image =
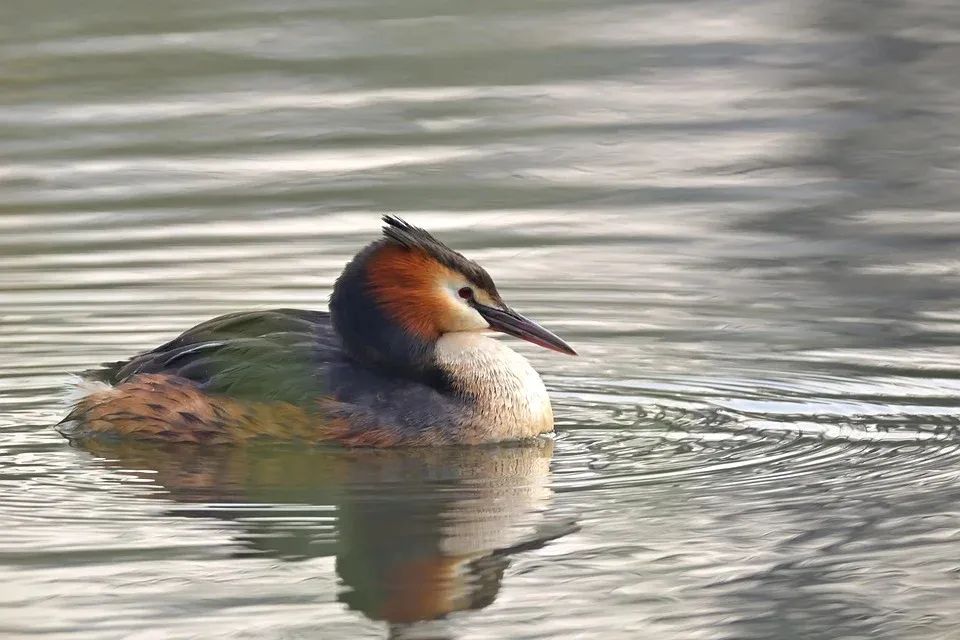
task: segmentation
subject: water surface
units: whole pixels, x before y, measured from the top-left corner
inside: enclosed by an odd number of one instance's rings
[[[960,592],[960,356],[960,66],[960,12],[949,3],[815,1],[503,2],[125,2],[9,2],[0,12],[0,547],[0,635],[59,638],[428,637],[487,638],[940,638],[956,633]],[[286,306],[322,308],[344,260],[378,233],[377,217],[389,211],[427,228],[488,267],[508,302],[557,331],[583,354],[575,360],[511,342],[541,370],[555,401],[558,435],[554,443],[414,453],[260,447],[212,452],[142,445],[69,446],[54,430],[71,374],[154,346],[201,320],[229,311]]]

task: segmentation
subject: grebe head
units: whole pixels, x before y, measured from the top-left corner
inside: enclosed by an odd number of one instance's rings
[[[378,365],[424,372],[432,369],[434,344],[444,334],[459,332],[499,331],[558,352],[575,355],[575,351],[557,336],[511,309],[504,303],[492,279],[482,267],[442,243],[426,231],[393,216],[384,216],[383,237],[360,251],[346,267],[336,283],[330,302],[333,323],[345,346],[354,356]]]

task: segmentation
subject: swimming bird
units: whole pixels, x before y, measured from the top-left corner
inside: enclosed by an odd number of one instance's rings
[[[487,334],[492,329],[561,353],[576,355],[575,351],[556,335],[507,306],[488,272],[424,230],[393,216],[384,216],[383,236],[366,246],[348,263],[334,285],[327,312],[293,309],[232,313],[201,323],[159,347],[92,373],[80,387],[82,396],[57,428],[70,439],[102,435],[172,442],[235,443],[262,438],[376,447],[490,443],[531,438],[554,429],[551,403],[541,378],[525,358]]]

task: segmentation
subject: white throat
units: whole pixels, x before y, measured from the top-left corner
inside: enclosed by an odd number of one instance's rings
[[[553,416],[549,397],[539,375],[525,358],[500,342],[475,331],[445,333],[436,343],[436,356],[438,364],[451,378],[456,387],[476,399],[475,414],[464,434],[464,443],[493,442],[533,437],[553,430]]]

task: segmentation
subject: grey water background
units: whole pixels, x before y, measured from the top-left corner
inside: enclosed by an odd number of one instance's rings
[[[960,632],[960,213],[960,9],[952,2],[774,0],[635,2],[302,1],[12,2],[0,11],[0,636],[65,638],[422,637],[491,638],[953,638]],[[488,267],[509,302],[567,338],[583,355],[571,359],[510,342],[537,365],[554,397],[558,435],[553,445],[419,453],[256,448],[210,452],[129,446],[71,447],[54,431],[72,373],[154,346],[204,318],[229,311],[284,306],[321,308],[344,261],[379,232],[377,217],[389,211],[425,227]]]

